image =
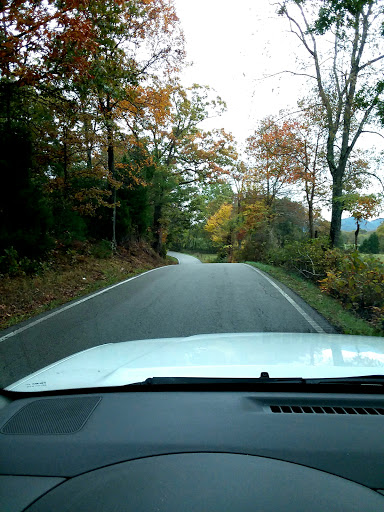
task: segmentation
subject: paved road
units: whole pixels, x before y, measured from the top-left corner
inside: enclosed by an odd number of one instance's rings
[[[0,333],[0,387],[5,386],[43,367],[71,354],[99,344],[140,339],[185,336],[204,333],[237,332],[309,332],[322,331],[333,332],[332,328],[308,306],[292,294],[288,295],[254,268],[244,264],[196,264],[192,258],[176,254],[181,264],[159,268],[98,293]]]
[[[177,259],[179,262],[179,264],[202,264],[200,260],[198,258],[185,254],[172,251],[168,251],[168,255],[173,257]]]

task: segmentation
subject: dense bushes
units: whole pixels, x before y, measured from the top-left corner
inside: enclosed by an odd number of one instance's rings
[[[330,249],[329,238],[310,239],[305,241],[295,241],[288,244],[281,248],[270,250],[267,255],[267,262],[273,265],[281,266],[289,270],[297,272],[306,278],[316,282],[325,277],[328,271],[336,266],[339,260],[343,257],[343,253],[337,249]]]
[[[346,307],[365,319],[372,322],[380,328],[384,328],[384,265],[378,260],[361,256],[356,252],[346,253],[338,249],[329,249],[329,241],[325,238],[289,243],[283,248],[271,250],[267,257],[267,262],[274,265],[283,267],[290,271],[296,272],[318,284],[322,291],[336,298]]]
[[[367,259],[363,259],[355,252],[350,254],[346,254],[337,261],[337,267],[333,269],[329,269],[326,277],[320,281],[320,287],[324,291],[340,300],[348,309],[352,309],[364,318],[371,321],[384,329],[384,267],[381,262],[372,258]]]

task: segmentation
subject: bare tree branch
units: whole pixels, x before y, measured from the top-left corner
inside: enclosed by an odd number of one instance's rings
[[[316,76],[305,73],[301,73],[289,70],[284,70],[273,74],[267,75],[260,79],[256,79],[259,81],[274,77],[279,75],[288,73],[296,76],[303,76],[311,78],[316,80]]]

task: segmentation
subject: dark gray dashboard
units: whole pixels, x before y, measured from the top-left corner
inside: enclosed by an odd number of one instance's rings
[[[336,510],[360,510],[356,505],[361,499],[365,510],[384,510],[384,497],[376,491],[384,488],[384,401],[382,395],[305,393],[263,393],[239,391],[193,391],[123,392],[25,398],[11,402],[0,411],[0,487],[2,510],[22,510],[40,495],[46,495],[27,510],[37,511],[52,510],[109,510],[106,501],[103,508],[97,508],[92,497],[105,486],[104,498],[110,503],[115,500],[110,510],[152,510],[149,505],[153,503],[153,510],[197,510],[202,507],[215,512],[212,503],[223,504],[221,497],[242,495],[241,507],[226,510],[322,510],[316,504]],[[247,508],[253,499],[259,501],[267,498],[262,508]],[[197,501],[188,498],[189,507],[181,504],[184,498],[193,494],[194,488]],[[293,507],[293,502],[301,496],[302,505]],[[118,502],[130,504],[128,508],[118,508]],[[12,499],[15,486],[20,488],[19,494]],[[62,500],[65,495],[72,496],[74,500]],[[211,497],[206,503],[203,495]],[[147,508],[137,508],[140,503]]]

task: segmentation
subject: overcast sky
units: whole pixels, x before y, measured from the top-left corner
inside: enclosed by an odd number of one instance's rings
[[[286,20],[274,14],[276,9],[267,0],[197,0],[173,0],[185,34],[187,59],[194,64],[183,73],[183,82],[187,85],[194,83],[211,86],[227,104],[228,112],[219,118],[209,122],[209,127],[222,127],[234,134],[240,144],[255,129],[259,120],[270,114],[277,114],[279,110],[289,107],[294,108],[298,99],[303,95],[302,79],[286,75],[280,75],[273,78],[264,79],[265,75],[277,73],[287,69],[294,70],[297,66],[294,53],[302,52],[292,35],[288,33]]]

